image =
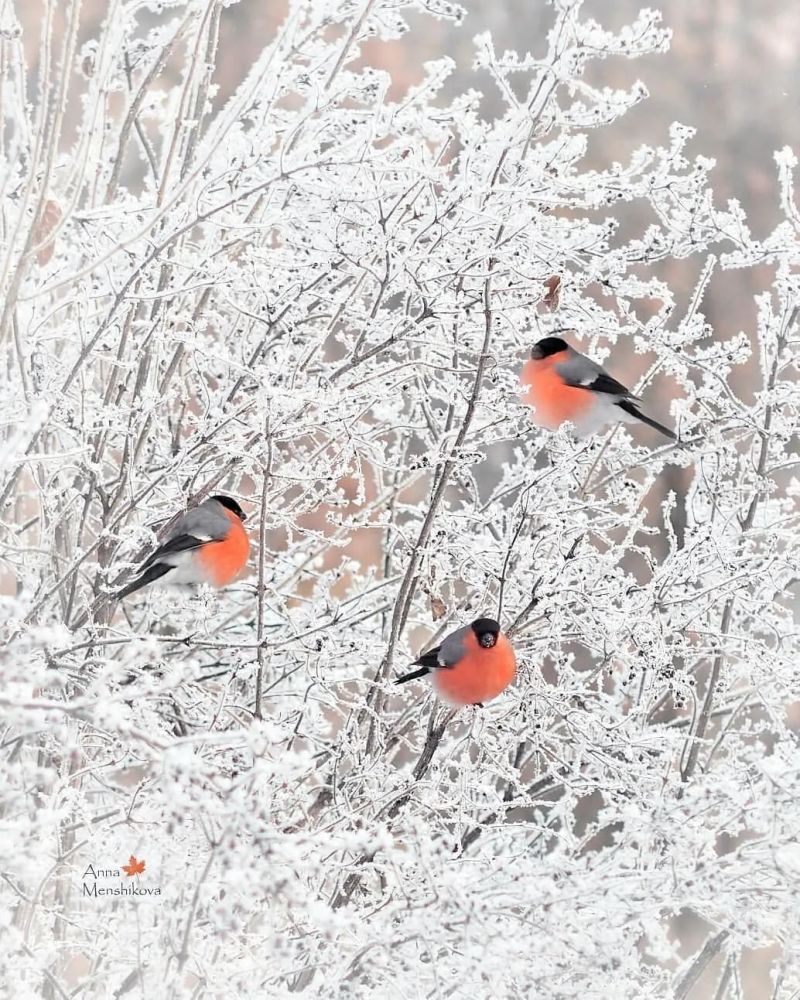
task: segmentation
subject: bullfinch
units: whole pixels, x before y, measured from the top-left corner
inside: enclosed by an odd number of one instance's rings
[[[238,503],[227,496],[215,495],[180,516],[172,526],[166,539],[145,561],[135,579],[116,594],[117,601],[159,579],[166,584],[198,584],[207,583],[217,588],[224,587],[235,579],[246,565],[250,548],[249,538],[243,526],[245,515]]]
[[[573,422],[579,437],[586,437],[616,421],[634,422],[641,421],[671,439],[677,439],[673,431],[641,412],[638,406],[639,400],[623,385],[610,376],[597,364],[579,353],[558,336],[549,336],[536,343],[522,369],[521,382],[524,388],[523,401],[534,408],[532,419],[537,425],[549,430],[554,430],[567,421]]]
[[[395,683],[400,684],[431,674],[433,686],[441,699],[454,706],[480,705],[498,696],[514,680],[516,673],[516,657],[511,643],[501,631],[497,621],[487,618],[478,618],[470,624],[459,628],[449,634],[440,645],[421,655],[414,663],[419,669],[398,678]]]

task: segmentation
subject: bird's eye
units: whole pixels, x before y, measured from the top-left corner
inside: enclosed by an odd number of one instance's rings
[[[482,647],[486,648],[490,648],[494,646],[496,642],[496,636],[492,633],[487,633],[481,634],[479,641]]]

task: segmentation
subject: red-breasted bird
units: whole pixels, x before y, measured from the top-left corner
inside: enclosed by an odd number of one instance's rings
[[[420,656],[413,664],[422,668],[397,678],[395,683],[400,684],[431,674],[434,688],[443,700],[458,707],[474,704],[482,704],[496,697],[513,682],[516,672],[516,657],[511,643],[501,631],[497,621],[487,618],[478,618],[469,625],[463,626],[450,633],[439,645]]]
[[[230,497],[215,495],[180,516],[172,526],[166,539],[144,562],[136,579],[115,594],[118,600],[159,579],[166,584],[198,584],[207,583],[217,588],[224,587],[235,579],[246,565],[250,548],[249,538],[243,526],[245,515],[238,503]]]
[[[600,366],[575,350],[559,337],[550,336],[537,342],[522,369],[521,382],[524,388],[523,401],[534,408],[532,419],[537,425],[549,430],[554,430],[567,421],[572,421],[580,438],[589,436],[611,423],[622,420],[628,422],[641,421],[674,441],[677,437],[670,429],[640,411],[639,400],[626,387],[607,374]]]

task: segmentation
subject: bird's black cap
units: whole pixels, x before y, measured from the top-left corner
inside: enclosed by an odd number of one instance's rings
[[[569,345],[560,337],[551,336],[538,341],[531,350],[531,358],[535,360],[539,360],[561,352],[567,350]]]
[[[471,623],[471,628],[475,635],[480,645],[485,648],[490,648],[495,645],[500,629],[499,623],[496,620],[488,618],[479,618]]]
[[[242,521],[246,521],[246,515],[238,503],[238,502],[231,498],[223,495],[215,495],[209,498],[223,505],[222,506],[231,511]]]
[[[479,618],[471,623],[471,627],[476,634],[488,633],[495,634],[499,633],[500,629],[500,625],[496,620],[489,618]]]

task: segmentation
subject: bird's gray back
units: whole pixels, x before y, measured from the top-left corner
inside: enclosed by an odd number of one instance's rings
[[[556,365],[556,370],[567,385],[576,386],[584,386],[596,393],[605,395],[615,401],[619,399],[638,399],[621,383],[612,377],[599,365],[570,348],[567,360]]]
[[[451,666],[455,664],[460,660],[464,653],[465,647],[465,642],[470,626],[462,626],[446,636],[441,644],[438,656],[439,663],[445,666]]]
[[[570,347],[567,360],[555,364],[556,370],[568,384],[577,385],[588,385],[595,381],[598,376],[606,374],[601,366]]]
[[[230,528],[230,522],[223,512],[224,508],[216,500],[208,500],[189,510],[178,519],[170,533],[171,537],[183,534],[191,535],[201,540],[220,540],[226,536]]]

